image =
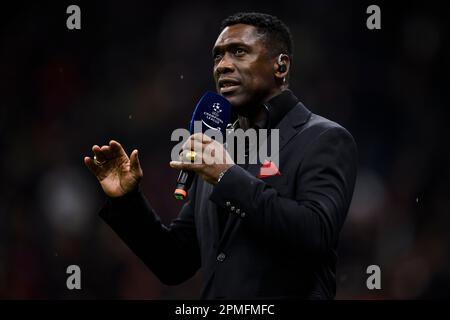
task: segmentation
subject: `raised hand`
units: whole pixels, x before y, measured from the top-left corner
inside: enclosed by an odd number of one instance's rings
[[[110,197],[120,197],[134,190],[138,187],[139,183],[143,176],[143,172],[140,165],[138,157],[138,150],[134,149],[129,158],[123,148],[117,141],[111,140],[108,145],[104,145],[101,147],[95,145],[91,148],[96,158],[86,157],[84,159],[84,163],[96,177],[106,195]]]

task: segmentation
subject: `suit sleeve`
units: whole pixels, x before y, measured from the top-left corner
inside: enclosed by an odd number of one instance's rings
[[[108,198],[99,215],[118,235],[127,245],[155,274],[164,284],[173,285],[181,283],[193,276],[200,266],[200,253],[196,233],[194,218],[196,178],[190,190],[188,200],[184,205],[178,217],[167,227],[161,223],[160,219],[150,205],[143,194],[139,190],[118,198]]]
[[[357,161],[356,145],[351,135],[343,127],[332,127],[323,132],[308,145],[304,157],[295,173],[295,197],[287,198],[280,196],[275,189],[265,184],[264,181],[255,177],[237,165],[230,168],[221,180],[215,187],[210,199],[220,206],[226,207],[226,201],[246,212],[242,220],[257,235],[271,239],[275,242],[314,256],[323,256],[336,245],[339,233],[347,213],[352,196],[356,177]]]

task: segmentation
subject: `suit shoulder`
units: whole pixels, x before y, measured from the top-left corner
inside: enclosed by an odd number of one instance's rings
[[[304,132],[308,134],[312,140],[317,137],[321,136],[322,134],[329,133],[333,133],[339,135],[346,136],[354,141],[353,137],[349,131],[341,125],[333,121],[319,115],[312,113],[310,119],[305,125]]]
[[[316,130],[320,133],[321,133],[333,128],[341,129],[347,131],[344,127],[337,123],[322,116],[312,113],[310,118],[307,124],[309,128]]]

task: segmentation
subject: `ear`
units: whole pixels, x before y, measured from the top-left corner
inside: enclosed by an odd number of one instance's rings
[[[286,78],[289,72],[290,68],[290,59],[288,55],[286,54],[281,54],[279,55],[278,55],[274,63],[274,71],[275,69],[274,75],[278,80],[283,81],[284,78]]]

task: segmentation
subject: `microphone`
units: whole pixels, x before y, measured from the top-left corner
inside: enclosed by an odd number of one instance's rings
[[[222,96],[208,90],[201,98],[198,102],[194,110],[190,124],[190,135],[194,134],[195,122],[201,122],[201,132],[204,133],[209,129],[220,131],[225,138],[226,129],[231,119],[231,105],[229,101]],[[183,200],[187,197],[188,191],[191,185],[195,175],[195,172],[187,170],[181,170],[178,177],[174,193],[174,197],[178,200]]]

